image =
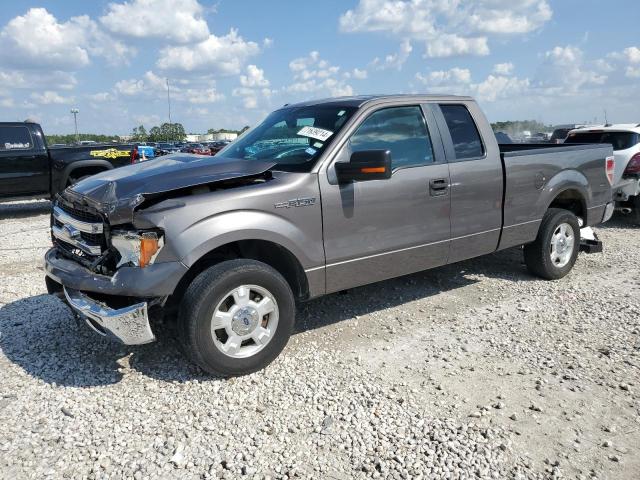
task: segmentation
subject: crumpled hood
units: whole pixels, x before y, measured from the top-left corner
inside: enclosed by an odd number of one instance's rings
[[[173,154],[100,173],[80,182],[69,189],[71,196],[78,194],[86,201],[106,214],[113,221],[120,221],[126,217],[130,219],[134,208],[145,200],[145,196],[237,178],[259,175],[273,167],[276,163],[261,161],[226,159],[188,154]]]

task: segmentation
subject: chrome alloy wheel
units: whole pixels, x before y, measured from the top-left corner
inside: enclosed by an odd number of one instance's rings
[[[241,285],[227,293],[216,307],[211,324],[211,332],[215,346],[224,354],[233,358],[246,358],[254,355],[263,349],[271,340],[276,332],[279,316],[278,306],[274,296],[265,288],[255,285]]]
[[[571,225],[567,223],[561,223],[556,228],[551,236],[550,249],[550,255],[552,263],[556,268],[561,268],[567,265],[571,259],[573,253],[575,241],[575,236],[574,231]]]

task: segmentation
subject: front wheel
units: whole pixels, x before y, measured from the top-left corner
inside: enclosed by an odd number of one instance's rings
[[[524,250],[524,256],[525,262],[530,272],[539,277],[550,280],[559,279],[567,275],[574,266],[579,251],[580,241],[580,230],[577,217],[572,212],[561,209],[551,208],[544,215],[536,240],[532,243],[525,245]]]
[[[185,351],[192,361],[209,373],[225,376],[244,375],[264,368],[276,358],[287,344],[295,323],[295,300],[290,287],[281,274],[268,265],[254,260],[239,259],[222,262],[207,269],[198,275],[188,288],[181,303],[178,318],[178,325],[180,340]]]

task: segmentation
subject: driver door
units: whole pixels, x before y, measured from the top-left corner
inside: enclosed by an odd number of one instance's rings
[[[449,256],[450,225],[449,169],[435,123],[429,111],[423,111],[420,105],[409,105],[374,110],[363,119],[339,151],[334,161],[349,161],[352,152],[370,150],[390,150],[393,172],[390,179],[338,183],[333,162],[329,165],[325,176],[320,175],[324,241],[326,260],[326,289],[328,293],[382,280],[446,264]]]

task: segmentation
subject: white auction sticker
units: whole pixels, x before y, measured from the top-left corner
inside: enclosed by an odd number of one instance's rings
[[[301,130],[297,132],[297,135],[313,138],[325,142],[334,132],[323,129],[309,126],[304,126]]]

